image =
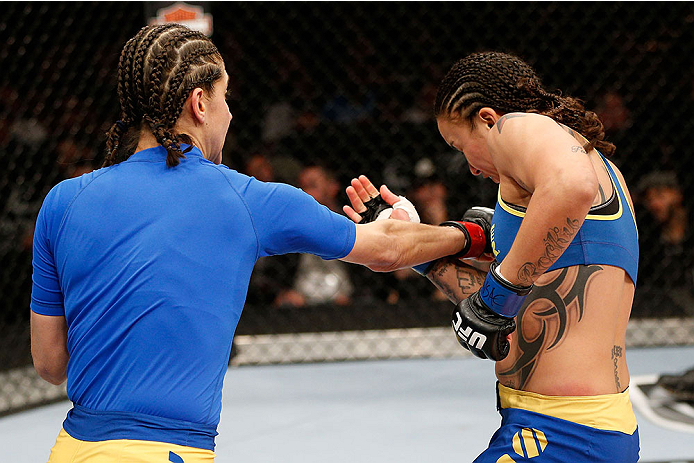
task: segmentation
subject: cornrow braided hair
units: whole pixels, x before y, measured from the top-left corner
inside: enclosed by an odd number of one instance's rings
[[[581,100],[568,96],[562,96],[560,92],[552,93],[544,88],[540,79],[531,67],[518,57],[509,54],[497,52],[484,52],[472,54],[456,62],[443,79],[438,89],[434,106],[434,114],[435,118],[466,119],[472,121],[482,107],[490,107],[502,113],[515,112],[525,112],[546,115],[580,133],[588,140],[586,151],[596,147],[605,156],[611,156],[616,149],[614,145],[604,140],[605,134],[603,124],[594,112],[586,110]]]
[[[138,143],[141,130],[150,130],[156,139],[167,151],[167,166],[175,167],[185,155],[180,143],[192,144],[190,136],[184,133],[177,133],[174,127],[192,90],[199,87],[211,94],[215,82],[222,77],[223,59],[214,44],[203,34],[178,24],[155,25],[146,26],[127,42],[120,55],[118,67],[118,92],[121,110],[120,120],[113,124],[107,134],[107,152],[103,167],[116,164],[125,160],[134,153]]]

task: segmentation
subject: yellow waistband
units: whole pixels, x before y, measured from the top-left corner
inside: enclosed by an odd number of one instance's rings
[[[56,463],[68,461],[75,463],[104,463],[132,461],[203,463],[214,463],[215,455],[213,451],[163,442],[122,439],[99,441],[83,441],[72,437],[62,428],[49,457],[48,463]]]
[[[628,387],[624,392],[613,394],[590,396],[548,396],[536,393],[508,388],[499,383],[498,385],[499,401],[501,408],[518,408],[546,415],[603,430],[617,431],[631,434],[636,430],[637,424],[630,400]]]

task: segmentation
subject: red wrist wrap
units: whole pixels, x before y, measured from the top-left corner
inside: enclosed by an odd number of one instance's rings
[[[460,258],[466,258],[471,257],[476,258],[481,256],[484,252],[486,245],[486,240],[484,230],[480,225],[470,222],[460,222],[468,231],[470,238],[470,246],[467,252],[463,255],[457,256]]]
[[[440,224],[442,226],[451,226],[460,229],[466,236],[468,240],[464,248],[457,254],[453,256],[460,259],[465,258],[476,258],[481,256],[484,252],[486,245],[486,240],[484,230],[481,226],[473,222],[453,221],[447,221]]]

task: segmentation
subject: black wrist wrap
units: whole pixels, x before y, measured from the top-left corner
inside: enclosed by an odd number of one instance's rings
[[[363,224],[369,223],[375,221],[378,216],[382,211],[392,207],[388,203],[383,200],[380,194],[375,197],[364,203],[364,206],[367,208],[365,212],[359,213],[362,218],[362,220],[358,223]]]

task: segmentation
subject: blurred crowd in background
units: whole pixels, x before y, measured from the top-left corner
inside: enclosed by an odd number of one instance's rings
[[[641,264],[633,317],[694,316],[694,233],[691,216],[694,179],[694,65],[694,10],[689,3],[415,3],[208,3],[214,19],[213,39],[224,57],[230,77],[232,122],[224,152],[224,164],[261,180],[286,182],[301,188],[337,213],[347,201],[344,190],[353,176],[363,173],[412,200],[424,222],[434,224],[459,217],[474,204],[493,207],[496,197],[495,184],[470,176],[463,156],[451,150],[438,135],[431,111],[439,80],[454,61],[473,51],[494,49],[518,54],[534,66],[547,85],[583,99],[603,120],[607,139],[618,146],[613,160],[623,172],[634,198],[640,234]],[[115,72],[121,47],[147,20],[142,3],[5,3],[0,14],[0,212],[0,328],[13,334],[0,337],[0,351],[26,341],[31,278],[31,249],[33,224],[45,193],[58,182],[101,167],[105,132],[118,117]],[[258,261],[239,332],[351,328],[350,322],[334,324],[336,312],[362,328],[397,326],[392,314],[408,312],[410,326],[447,324],[448,308],[439,310],[437,304],[447,304],[429,283],[409,270],[383,275],[336,261],[327,262],[310,256],[288,255]],[[330,314],[330,320],[318,315],[303,324],[294,313]],[[27,355],[16,355],[2,364],[26,363]]]

